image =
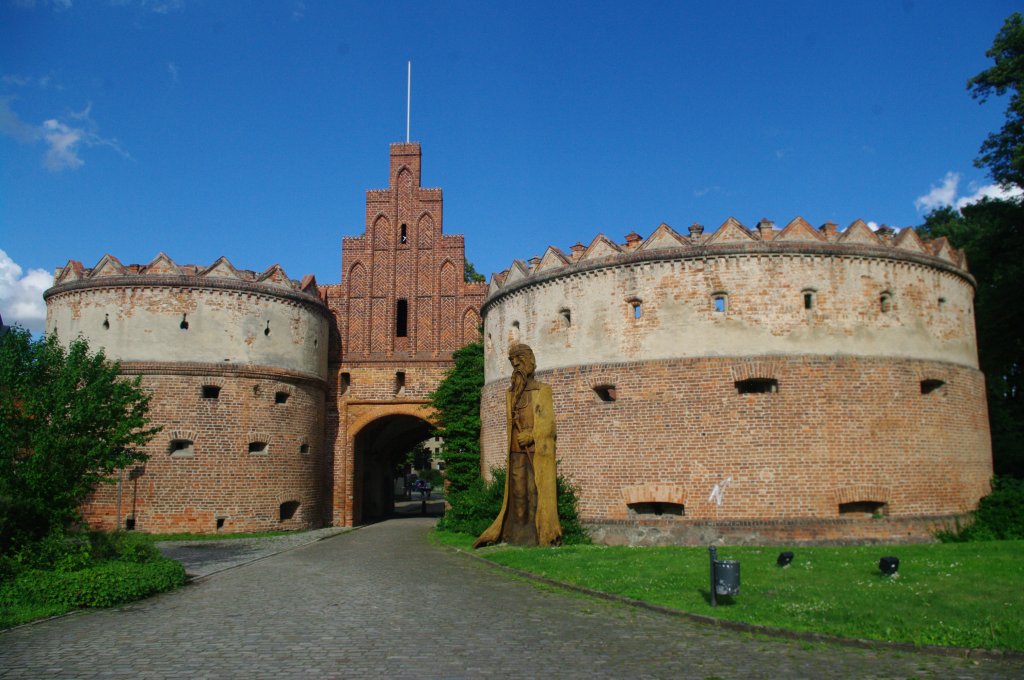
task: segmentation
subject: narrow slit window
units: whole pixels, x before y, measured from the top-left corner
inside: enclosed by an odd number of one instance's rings
[[[169,445],[169,452],[172,457],[190,457],[194,455],[194,445],[191,440],[183,439],[173,439]]]
[[[105,317],[102,326],[105,330],[109,330],[110,327],[109,316],[108,314],[105,314]]]
[[[748,378],[748,379],[737,381],[734,384],[738,394],[755,394],[774,393],[778,391],[778,380],[770,378]]]
[[[920,381],[920,391],[922,395],[926,395],[941,391],[941,389],[946,385],[945,381],[938,379],[925,379]]]
[[[815,305],[815,295],[814,291],[809,290],[805,290],[802,294],[803,300],[803,306],[805,310],[812,310]]]
[[[339,391],[341,395],[347,394],[350,388],[351,384],[351,374],[347,372],[342,372],[340,378],[339,387]]]
[[[613,402],[617,400],[617,393],[615,385],[598,385],[593,388],[594,392],[602,402]]]
[[[642,310],[642,302],[639,300],[634,300],[629,303],[632,307],[632,311],[634,320],[638,320],[642,318],[643,311]]]
[[[183,316],[178,328],[182,330],[189,330],[189,323],[187,320],[187,314],[183,314]]]
[[[264,336],[269,336],[271,331],[270,330],[270,322],[271,321],[267,320],[266,325],[264,332]]]
[[[396,337],[407,337],[408,331],[408,301],[405,299],[398,299],[396,303]]]
[[[892,294],[888,292],[883,292],[879,297],[879,305],[881,313],[887,313],[891,311],[892,307]]]
[[[642,518],[646,517],[681,516],[685,516],[685,508],[683,504],[670,502],[635,502],[627,505],[631,517],[635,517]]]
[[[279,391],[275,393],[275,404],[284,404],[288,401],[289,397],[288,393],[283,391]]]
[[[406,373],[403,371],[399,371],[395,373],[395,393],[400,394],[403,392],[406,385]]]
[[[290,500],[280,504],[279,509],[279,517],[281,522],[288,520],[293,519],[300,505],[300,502],[296,500]]]
[[[400,243],[405,245],[408,241],[407,230],[407,225],[403,223],[400,227]]]
[[[886,502],[876,501],[851,501],[853,502],[840,503],[838,507],[839,514],[844,516],[861,517],[881,517],[886,514],[887,506]]]
[[[202,388],[202,398],[205,399],[218,400],[221,388],[222,387],[215,385],[203,385]]]
[[[937,303],[938,301],[938,306],[940,310],[945,308],[946,303],[947,301],[945,297],[939,297]]]
[[[267,454],[269,447],[267,442],[258,441],[249,442],[248,449],[249,454]]]
[[[218,530],[223,528],[225,523],[225,518],[221,517],[216,519],[216,527]]]
[[[559,312],[563,328],[569,328],[571,325],[571,311],[567,308],[562,308]]]
[[[724,313],[728,311],[727,296],[725,293],[717,293],[712,296],[713,310],[717,313]]]

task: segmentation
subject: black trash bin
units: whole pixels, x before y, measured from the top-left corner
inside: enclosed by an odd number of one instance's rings
[[[717,595],[738,595],[740,587],[740,566],[738,560],[717,560],[717,549],[712,544],[709,548],[710,564],[710,598],[712,606],[717,606]]]
[[[715,565],[715,589],[717,595],[735,595],[739,594],[740,588],[740,564],[738,560],[716,560]]]

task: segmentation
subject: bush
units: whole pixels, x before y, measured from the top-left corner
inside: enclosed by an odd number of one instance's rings
[[[494,520],[500,511],[504,493],[506,471],[502,468],[494,468],[491,472],[492,479],[489,483],[478,477],[465,491],[447,494],[450,505],[437,527],[442,530],[479,536]],[[579,522],[577,489],[559,474],[557,478],[558,513],[563,532],[563,544],[585,544],[590,542],[585,530]]]
[[[976,510],[972,514],[974,522],[965,527],[957,526],[954,531],[939,532],[936,537],[943,542],[957,542],[991,540],[1024,539],[1024,480],[1016,478],[1003,476],[993,478],[992,493],[981,499]]]
[[[28,602],[69,607],[107,607],[132,601],[180,586],[185,580],[185,571],[179,563],[164,559],[154,562],[136,563],[109,561],[75,571],[68,572],[33,569],[22,572],[19,576],[0,588],[0,603],[6,606],[15,602]]]

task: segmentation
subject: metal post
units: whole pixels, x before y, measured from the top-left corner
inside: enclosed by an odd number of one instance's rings
[[[124,475],[124,469],[121,467],[118,481],[117,500],[117,521],[116,530],[121,531],[121,504]]]
[[[711,606],[713,607],[717,606],[716,589],[716,572],[717,550],[715,545],[709,546],[710,562],[710,588]]]

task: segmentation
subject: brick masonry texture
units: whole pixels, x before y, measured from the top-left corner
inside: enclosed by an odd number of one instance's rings
[[[540,372],[537,377],[552,386],[557,420],[559,469],[581,490],[580,512],[586,522],[604,526],[601,534],[613,542],[705,542],[718,522],[750,521],[721,531],[752,541],[763,540],[924,539],[939,517],[950,520],[970,510],[987,490],[992,468],[982,375],[977,370],[932,362],[856,357],[816,356],[774,357],[723,357],[591,365]],[[485,385],[482,409],[484,468],[501,465],[506,428],[501,413],[506,384],[498,382]],[[735,386],[739,366],[758,367],[752,373],[778,380],[777,392],[740,394]],[[680,504],[683,516],[630,515],[629,502]],[[878,503],[882,522],[856,505],[854,514],[841,514],[840,503]],[[592,387],[614,384],[616,401],[603,402]],[[940,377],[946,385],[922,395],[921,380]],[[721,505],[708,500],[716,484],[724,486]]]

